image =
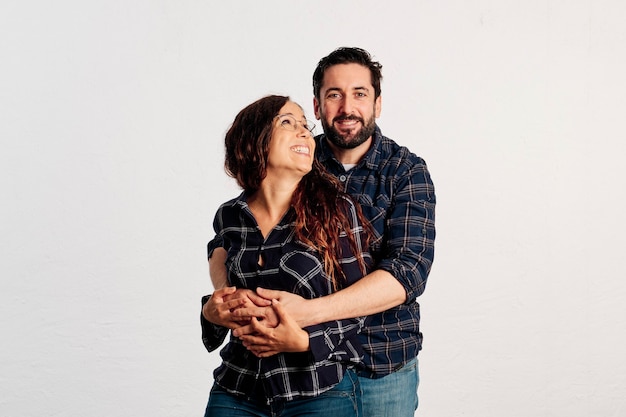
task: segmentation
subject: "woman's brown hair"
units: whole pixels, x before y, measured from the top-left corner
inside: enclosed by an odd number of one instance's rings
[[[317,250],[323,261],[325,270],[331,279],[336,289],[342,287],[340,279],[345,279],[339,260],[341,255],[340,234],[346,233],[352,251],[359,261],[360,269],[364,275],[367,268],[365,260],[351,231],[355,227],[348,215],[346,198],[351,198],[341,190],[338,180],[326,171],[318,161],[314,160],[312,170],[303,177],[293,195],[291,204],[296,214],[295,229],[296,237],[305,244]],[[239,112],[225,137],[225,169],[228,175],[236,179],[237,183],[248,193],[256,192],[266,175],[266,166],[273,127],[273,120],[280,110],[290,99],[286,96],[271,95],[262,98],[249,105]],[[371,238],[371,230],[358,205],[355,203],[359,223],[363,228],[361,248],[368,250]]]

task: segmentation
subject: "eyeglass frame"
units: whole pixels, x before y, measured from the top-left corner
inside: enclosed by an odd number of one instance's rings
[[[296,117],[291,114],[279,114],[274,117],[274,119],[281,118],[289,118],[294,120],[295,122],[293,129],[285,125],[281,122],[279,126],[289,131],[296,131],[298,123],[304,127],[308,131],[312,134],[314,134],[314,130],[317,124],[308,119],[304,118],[304,123],[302,120],[298,120]]]

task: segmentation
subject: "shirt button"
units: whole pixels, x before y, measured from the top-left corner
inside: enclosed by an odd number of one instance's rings
[[[340,174],[339,179],[341,182],[345,182],[347,178],[346,175],[341,175]]]

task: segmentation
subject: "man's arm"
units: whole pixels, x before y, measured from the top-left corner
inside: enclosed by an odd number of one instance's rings
[[[388,310],[405,302],[406,298],[406,292],[403,286],[387,271],[375,270],[352,285],[329,295],[312,299],[305,299],[295,294],[288,292],[258,288],[257,292],[262,298],[278,300],[286,311],[301,327],[305,327],[331,321],[366,316]],[[268,308],[238,308],[232,315],[242,320],[248,320],[254,316],[264,318]],[[252,329],[244,326],[234,331],[233,335],[238,336],[249,333]]]
[[[410,167],[404,172],[398,174],[397,186],[394,203],[386,218],[391,220],[385,223],[384,237],[387,246],[386,257],[379,262],[376,270],[352,285],[336,293],[312,300],[305,300],[292,294],[281,292],[258,289],[257,292],[264,297],[278,299],[300,325],[305,326],[320,323],[326,321],[379,313],[402,304],[411,302],[423,292],[433,259],[435,233],[434,220],[435,200],[434,187],[425,163],[421,158],[407,159],[403,166]],[[240,309],[235,312],[242,317],[254,315],[260,316],[260,309]]]
[[[295,316],[297,322],[306,326],[333,320],[366,316],[381,312],[397,306],[405,302],[406,298],[406,292],[403,286],[389,272],[382,270],[375,270],[348,287],[327,296],[305,301],[310,302],[310,305],[299,306],[303,311]],[[260,295],[264,294],[259,291]]]

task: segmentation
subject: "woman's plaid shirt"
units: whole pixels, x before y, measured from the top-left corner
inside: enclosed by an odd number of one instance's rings
[[[310,338],[310,351],[301,353],[282,353],[266,358],[258,358],[249,352],[237,338],[231,337],[224,349],[220,352],[223,362],[214,372],[215,383],[229,392],[256,401],[271,402],[277,399],[289,400],[300,397],[316,396],[340,382],[346,370],[361,361],[363,354],[357,335],[364,325],[364,318],[328,322],[306,328]],[[214,222],[216,237],[212,242],[220,242],[227,251],[227,267],[230,284],[242,288],[254,289],[259,286],[266,288],[292,292],[308,299],[330,294],[333,290],[331,280],[326,274],[317,252],[295,240],[294,231],[295,213],[292,208],[264,239],[246,202],[246,195],[242,195],[226,203],[218,209]],[[346,232],[342,232],[341,241],[343,256],[339,259],[349,286],[363,275],[348,243]],[[369,266],[372,262],[367,249],[362,247],[363,230],[357,220],[354,203],[348,197],[349,217],[353,226],[348,232],[354,235]],[[260,255],[264,262],[262,268],[258,262]]]

